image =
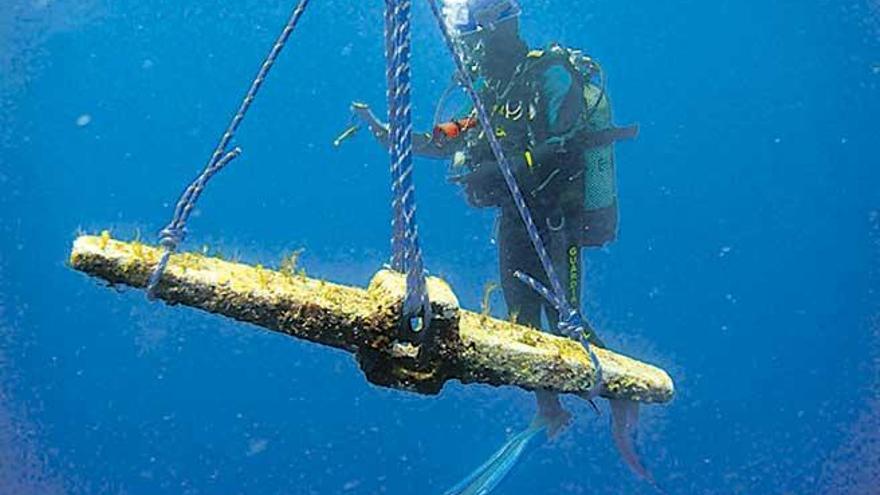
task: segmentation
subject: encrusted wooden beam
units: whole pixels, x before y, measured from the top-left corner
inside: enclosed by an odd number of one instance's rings
[[[582,394],[590,390],[598,376],[587,353],[579,343],[488,316],[460,309],[456,298],[449,286],[438,278],[428,278],[428,288],[435,315],[430,325],[435,337],[430,345],[418,346],[414,337],[401,329],[400,313],[404,292],[403,276],[385,270],[378,272],[366,290],[314,279],[290,270],[278,271],[191,253],[174,254],[157,288],[156,297],[172,304],[182,304],[353,353],[371,383],[428,394],[438,393],[447,380],[495,385],[514,385],[528,390],[543,389],[569,394]],[[161,250],[136,242],[115,241],[106,232],[99,236],[81,236],[74,241],[69,264],[75,269],[115,284],[144,288]],[[670,401],[674,393],[673,381],[663,370],[608,350],[593,347],[602,369],[602,396],[655,404]]]

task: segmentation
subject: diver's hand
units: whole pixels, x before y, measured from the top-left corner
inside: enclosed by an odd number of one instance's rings
[[[366,125],[377,140],[386,148],[389,144],[389,125],[383,122],[375,115],[367,104],[359,102],[353,102],[351,105],[351,111],[362,123]]]

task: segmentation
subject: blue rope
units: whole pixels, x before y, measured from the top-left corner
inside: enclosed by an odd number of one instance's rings
[[[567,335],[580,341],[588,352],[600,378],[602,373],[599,362],[586,338],[586,330],[579,312],[568,303],[565,292],[553,266],[551,259],[516,180],[509,162],[497,137],[493,131],[490,118],[485,106],[476,90],[474,81],[466,66],[439,8],[436,0],[428,0],[433,14],[438,24],[444,40],[452,56],[462,83],[474,105],[479,121],[500,169],[518,212],[525,225],[528,235],[552,287],[552,292],[533,278],[520,274],[518,277],[543,296],[557,309],[559,316],[559,330]],[[601,378],[594,383],[590,394],[598,394]]]
[[[413,171],[411,85],[411,0],[386,0],[386,48],[387,66],[386,75],[389,87],[390,156],[392,183],[392,269],[406,272],[406,292],[403,311],[407,318],[420,317],[425,325],[430,321],[430,303],[427,296],[425,273],[416,220],[415,188],[412,177]]]
[[[238,110],[226,129],[205,168],[187,188],[178,200],[172,220],[159,234],[159,243],[164,249],[159,262],[150,276],[147,287],[147,296],[154,299],[156,289],[169,261],[171,254],[176,251],[186,234],[186,223],[198,200],[211,178],[229,163],[241,154],[241,149],[237,147],[227,152],[230,143],[256,97],[265,79],[308,5],[310,0],[301,0],[292,12],[283,30],[279,35],[261,66]]]
[[[518,270],[514,272],[514,276],[541,296],[551,304],[558,311],[564,306],[563,302],[559,300],[559,298],[545,286],[532,277]],[[560,322],[562,319],[562,315],[560,312]]]
[[[396,35],[395,9],[392,0],[386,0],[386,7],[384,15],[385,31],[387,101],[389,129],[389,147],[392,184],[392,215],[391,224],[392,228],[391,249],[391,268],[399,272],[405,272],[407,247],[405,228],[402,211],[402,205],[399,201],[400,173],[399,163],[397,159],[398,151],[394,145],[397,141],[395,134],[398,128],[396,124],[398,112],[396,107],[397,101],[397,85],[396,68],[393,62],[397,44]]]

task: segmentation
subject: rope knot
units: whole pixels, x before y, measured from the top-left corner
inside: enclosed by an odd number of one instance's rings
[[[186,228],[175,226],[174,224],[170,224],[161,230],[159,234],[159,244],[165,248],[171,250],[176,250],[179,245],[182,241],[186,234]]]
[[[589,332],[587,332],[581,315],[575,310],[571,309],[565,316],[561,318],[557,326],[561,333],[573,339],[580,340],[585,340],[589,337]]]

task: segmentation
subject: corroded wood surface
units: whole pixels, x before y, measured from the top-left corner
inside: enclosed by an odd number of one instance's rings
[[[529,390],[546,389],[562,393],[583,394],[592,387],[598,375],[585,351],[579,343],[459,308],[453,291],[441,279],[429,278],[428,287],[436,318],[430,324],[436,336],[433,345],[420,348],[401,337],[399,315],[405,286],[401,275],[381,270],[366,289],[343,286],[297,274],[282,272],[191,253],[173,255],[155,296],[169,303],[186,305],[321,344],[342,349],[355,354],[368,379],[375,384],[430,394],[439,392],[446,380],[456,379],[462,382],[518,386]],[[159,259],[160,249],[135,242],[122,242],[103,236],[80,236],[74,243],[70,258],[72,268],[115,284],[145,288],[151,269]],[[603,396],[652,403],[668,402],[674,394],[673,382],[663,370],[605,349],[594,348],[602,368]]]

